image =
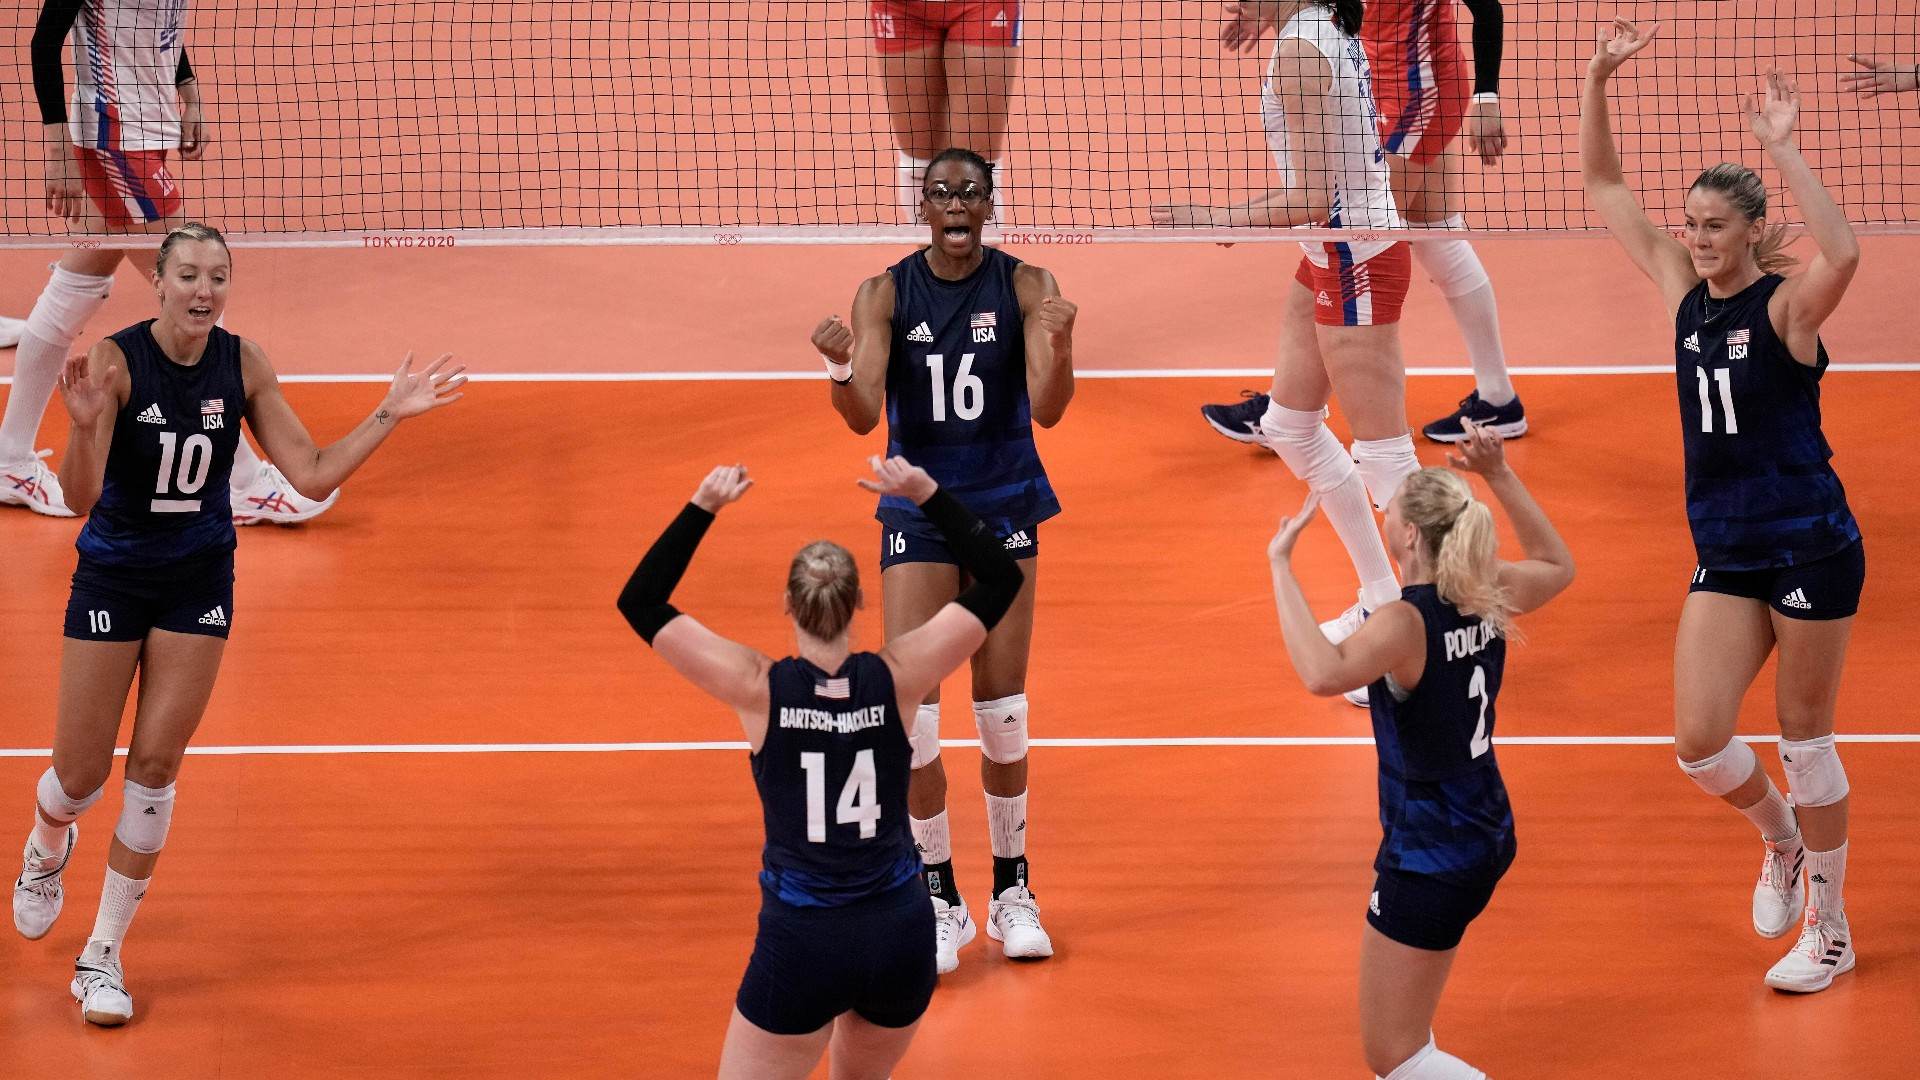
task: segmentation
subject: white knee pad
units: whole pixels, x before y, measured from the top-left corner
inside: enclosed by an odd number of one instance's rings
[[[1801,807],[1827,806],[1847,796],[1850,790],[1848,780],[1839,758],[1833,734],[1802,742],[1781,739],[1778,748],[1789,782],[1794,804]]]
[[[991,761],[1005,766],[1025,759],[1028,749],[1027,719],[1028,705],[1026,696],[1022,693],[988,701],[975,701],[973,707],[983,754]]]
[[[78,274],[53,266],[49,281],[28,316],[26,330],[43,341],[66,348],[81,334],[90,318],[103,306],[111,291],[113,277]]]
[[[1464,239],[1418,241],[1413,244],[1413,257],[1427,273],[1444,296],[1449,299],[1468,294],[1490,284],[1490,279],[1472,246]]]
[[[1354,474],[1354,461],[1326,425],[1321,411],[1306,412],[1270,404],[1260,423],[1261,430],[1269,444],[1297,478],[1306,482],[1314,492],[1325,492],[1340,487]]]
[[[69,823],[75,820],[102,797],[105,785],[77,800],[67,795],[53,768],[49,767],[39,780],[36,791],[38,805],[45,815],[55,821]]]
[[[940,754],[939,727],[940,708],[938,703],[918,705],[909,735],[912,751],[910,764],[912,769],[920,769],[933,762]]]
[[[148,788],[129,780],[124,784],[124,804],[115,835],[130,850],[143,854],[155,854],[163,848],[169,829],[175,801],[175,785],[171,783],[162,788]]]
[[[1409,433],[1392,438],[1380,440],[1356,440],[1352,447],[1352,458],[1367,487],[1370,498],[1376,510],[1384,511],[1405,478],[1421,468]]]
[[[1735,790],[1753,774],[1757,759],[1753,751],[1745,742],[1735,739],[1717,753],[1699,761],[1689,762],[1683,759],[1677,759],[1679,766],[1705,792],[1716,797],[1723,796]]]

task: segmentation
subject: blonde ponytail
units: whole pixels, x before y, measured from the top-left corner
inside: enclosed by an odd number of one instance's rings
[[[1416,527],[1439,595],[1463,614],[1485,619],[1503,639],[1515,635],[1510,597],[1498,580],[1497,537],[1491,508],[1474,498],[1470,487],[1463,478],[1444,468],[1425,468],[1407,478],[1401,490],[1403,516]]]
[[[1787,226],[1782,224],[1769,227],[1763,232],[1762,239],[1753,246],[1755,262],[1763,274],[1785,273],[1798,265],[1798,259],[1786,253],[1785,249],[1792,241],[1787,234]]]
[[[786,595],[788,610],[798,627],[812,637],[824,641],[831,641],[845,630],[861,600],[857,567],[850,553],[843,547],[830,541],[821,540],[808,544],[796,554],[790,566]]]

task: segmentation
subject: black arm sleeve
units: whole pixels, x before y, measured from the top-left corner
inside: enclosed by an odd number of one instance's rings
[[[943,488],[937,488],[933,496],[919,507],[924,516],[937,527],[975,582],[954,601],[976,616],[989,631],[993,628],[1014,602],[1024,581],[1024,575],[1013,558],[1006,552],[1003,540],[992,533],[983,522]]]
[[[1471,15],[1473,26],[1472,35],[1474,71],[1474,93],[1497,94],[1504,43],[1504,15],[1501,0],[1464,0]]]
[[[30,41],[30,54],[35,94],[43,124],[58,124],[67,121],[65,86],[61,52],[66,39],[76,21],[82,0],[45,0]]]
[[[618,598],[617,606],[634,630],[650,645],[658,631],[681,613],[667,601],[686,570],[700,541],[713,521],[714,515],[689,503],[654,543],[638,565]]]
[[[188,58],[188,53],[183,45],[176,71],[176,87],[194,79],[194,73]]]

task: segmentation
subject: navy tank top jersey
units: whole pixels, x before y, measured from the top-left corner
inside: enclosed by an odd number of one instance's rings
[[[1797,362],[1773,328],[1767,302],[1785,279],[1770,273],[1730,298],[1712,299],[1704,280],[1685,296],[1676,317],[1676,377],[1685,448],[1686,505],[1700,567],[1721,570],[1752,570],[1796,565],[1833,555],[1861,537],[1831,460],[1832,452],[1821,430],[1819,382],[1830,361],[1822,343],[1813,368]]]
[[[1021,308],[1013,285],[1018,259],[989,246],[978,269],[960,281],[943,281],[930,270],[923,251],[916,251],[889,269],[896,288],[887,387],[888,451],[926,469],[934,478],[1002,537],[1056,515],[1060,508],[1033,441]],[[889,496],[881,498],[877,518],[893,528],[931,529],[908,499]]]
[[[214,326],[200,361],[186,366],[169,359],[153,336],[151,319],[110,336],[124,354],[130,382],[129,398],[116,416],[101,494],[75,544],[82,555],[106,564],[151,567],[236,548],[228,481],[247,407],[238,336]]]
[[[760,882],[783,902],[800,907],[837,907],[898,887],[919,873],[922,865],[908,825],[907,789],[911,766],[911,745],[900,715],[891,671],[876,653],[854,653],[832,674],[799,657],[777,661],[770,672],[770,710],[766,739],[750,764],[762,804],[766,839]]]
[[[1504,872],[1516,848],[1513,816],[1492,748],[1496,701],[1502,680],[1507,643],[1482,618],[1463,615],[1430,584],[1403,587],[1401,598],[1419,610],[1425,627],[1427,657],[1418,687],[1398,701],[1391,681],[1384,677],[1369,687],[1370,711],[1379,760],[1379,797],[1383,836],[1374,868],[1424,874],[1463,884],[1476,884]]]

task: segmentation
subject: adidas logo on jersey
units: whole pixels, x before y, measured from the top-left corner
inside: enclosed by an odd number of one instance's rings
[[[1802,610],[1810,610],[1812,605],[1805,595],[1803,589],[1797,588],[1780,599],[1780,603],[1786,606]]]
[[[1015,550],[1033,547],[1033,540],[1025,530],[1019,530],[1006,537],[1003,545],[1006,550]]]
[[[1683,348],[1698,354],[1702,351],[1698,339],[1698,332],[1696,331],[1688,336],[1683,342]]]
[[[991,23],[991,28],[1005,28],[1008,24],[1008,18],[1005,11],[1003,10],[997,13]]]
[[[217,606],[198,619],[198,624],[225,628],[228,624],[223,606]]]
[[[906,339],[911,342],[926,343],[931,343],[934,339],[928,324],[923,321],[906,335]]]
[[[150,404],[147,408],[137,415],[136,419],[140,422],[164,425],[167,421],[165,415],[161,412],[157,403]]]

